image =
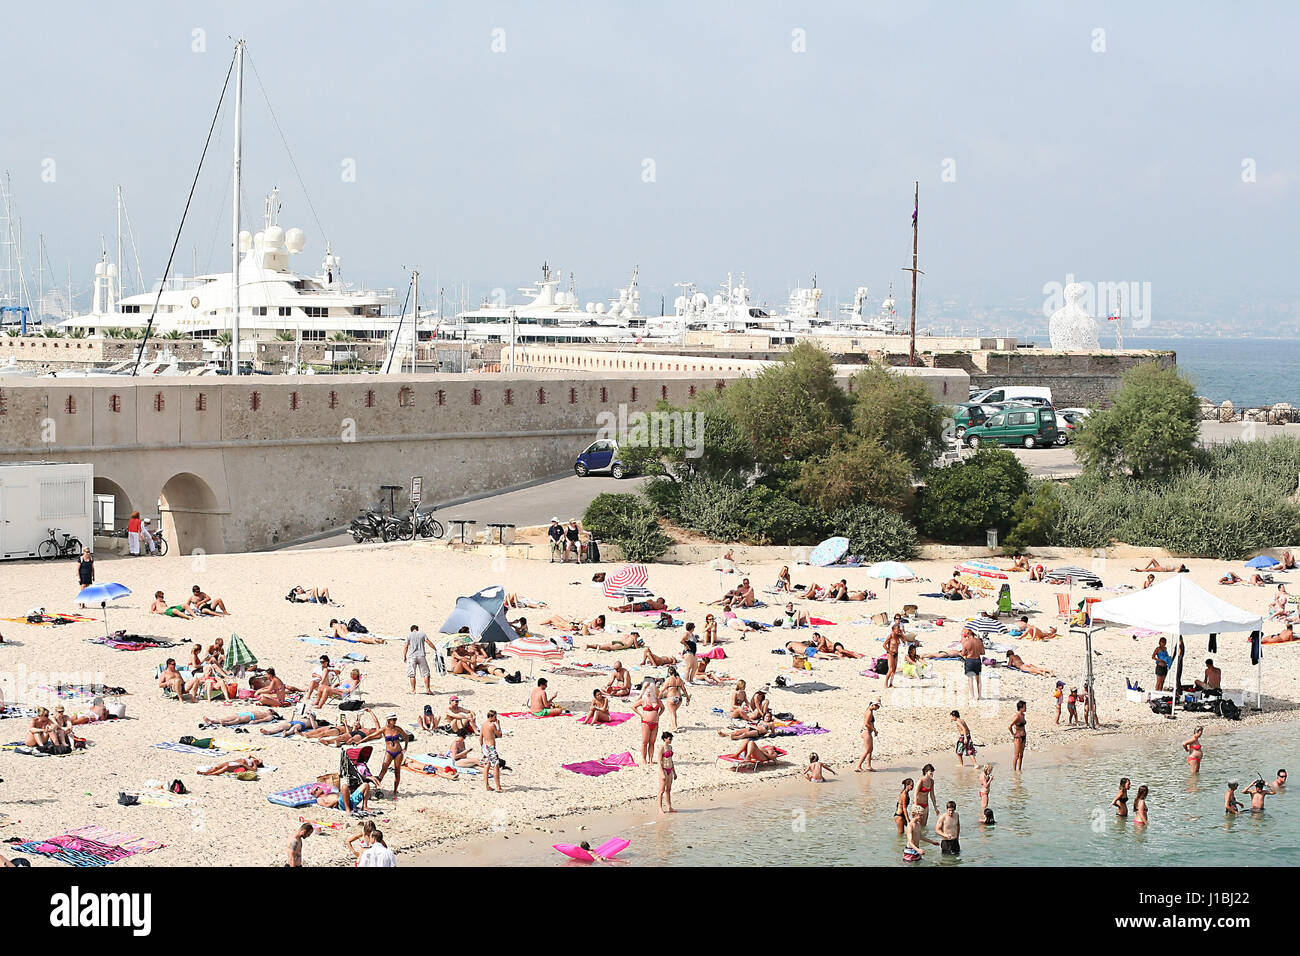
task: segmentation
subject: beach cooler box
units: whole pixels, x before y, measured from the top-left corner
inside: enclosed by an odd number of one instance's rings
[[[1126,690],[1125,695],[1126,702],[1141,703],[1148,703],[1151,698],[1151,692],[1134,690]]]

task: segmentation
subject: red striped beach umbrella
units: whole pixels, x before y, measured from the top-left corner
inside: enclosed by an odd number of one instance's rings
[[[537,659],[554,662],[563,660],[564,651],[549,639],[531,634],[510,642],[504,646],[503,653],[512,656],[530,659],[530,678],[532,675],[532,667]]]
[[[606,597],[613,598],[627,596],[642,596],[647,593],[648,572],[644,564],[626,564],[607,577],[603,587]],[[628,595],[628,590],[632,590],[632,595]]]

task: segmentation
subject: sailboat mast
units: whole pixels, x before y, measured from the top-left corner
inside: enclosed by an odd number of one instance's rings
[[[242,107],[244,54],[245,40],[239,39],[236,48],[236,77],[234,111],[233,185],[232,248],[233,271],[232,278],[231,372],[232,376],[240,374],[239,358],[240,354],[239,328],[240,290],[239,268],[240,264],[241,201],[242,185]]]
[[[120,184],[116,186],[117,220],[116,261],[117,266],[119,287],[116,291],[116,299],[121,300],[121,276],[124,269],[122,255],[122,188]]]
[[[911,305],[909,343],[909,366],[916,366],[916,317],[918,258],[919,183],[919,182],[914,183],[914,211],[912,219],[913,229],[913,254],[911,272]]]
[[[412,358],[412,374],[418,372],[416,352],[418,345],[418,308],[419,278],[420,274],[418,270],[413,270],[412,274],[413,294],[413,317],[411,338]]]

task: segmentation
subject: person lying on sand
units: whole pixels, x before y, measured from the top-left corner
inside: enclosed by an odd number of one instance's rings
[[[618,606],[610,606],[609,610],[619,613],[631,613],[649,611],[660,611],[668,609],[665,599],[661,597],[655,597],[651,599],[633,602]]]
[[[513,609],[543,608],[548,606],[546,602],[539,600],[522,597],[515,593],[511,592],[506,594],[504,606]]]
[[[784,646],[787,652],[793,655],[800,656],[807,656],[807,652],[811,649],[816,653],[816,646],[810,642],[796,641],[792,640],[787,642]]]
[[[676,663],[676,658],[672,656],[660,656],[655,654],[646,646],[641,663],[642,666],[656,666],[654,667],[667,666]],[[639,642],[637,646],[642,646],[642,639],[634,635],[634,639]]]
[[[212,776],[230,773],[237,774],[249,771],[256,771],[265,765],[260,758],[250,756],[250,757],[237,758],[206,768],[201,768],[195,771],[201,775]]]
[[[193,619],[194,615],[188,612],[183,605],[168,605],[164,597],[164,591],[155,591],[155,599],[150,608],[150,613],[185,619]]]
[[[605,644],[592,644],[584,645],[585,649],[592,649],[602,651],[622,651],[639,649],[645,646],[643,638],[630,634],[628,638],[615,638]]]
[[[1184,563],[1177,566],[1162,566],[1157,559],[1152,558],[1144,565],[1131,570],[1142,572],[1156,572],[1165,573],[1186,572],[1189,570]]]
[[[1277,634],[1269,635],[1264,639],[1264,643],[1283,643],[1295,640],[1293,625],[1288,622],[1286,626]]]
[[[580,634],[584,636],[589,636],[593,633],[603,633],[606,625],[605,615],[601,614],[588,622],[577,620],[567,619],[560,615],[555,615],[543,622],[543,625],[561,630]]]
[[[258,729],[262,735],[281,735],[285,737],[289,737],[331,727],[328,723],[317,716],[315,712],[310,709],[310,705],[304,701],[298,705],[292,717],[288,720],[283,720]]]
[[[360,713],[351,725],[344,716],[337,726],[327,727],[317,731],[305,732],[304,737],[315,739],[324,744],[339,746],[355,746],[378,739],[383,735],[382,725],[373,710],[367,709],[364,713],[369,717],[374,727],[364,727]]]
[[[1271,574],[1263,575],[1256,573],[1251,575],[1250,584],[1254,586],[1262,586],[1271,585],[1276,583],[1272,578]]]
[[[1018,630],[1011,632],[1013,636],[1020,636],[1032,640],[1043,640],[1055,638],[1058,632],[1056,627],[1045,630],[1029,623],[1027,616],[1022,616],[1018,623]]]
[[[625,698],[630,696],[630,672],[622,665],[621,661],[616,661],[611,679],[604,689],[605,694],[612,697]]]
[[[1013,651],[1007,651],[1007,665],[1027,673],[1042,676],[1055,676],[1051,671],[1029,664],[1022,658]]]
[[[355,790],[349,790],[345,783],[341,783],[341,792],[327,792],[323,786],[314,786],[307,792],[316,798],[316,804],[327,809],[339,809],[342,802],[346,802],[351,811],[360,810],[364,812],[368,811],[368,801],[374,786],[368,781],[362,781],[361,786]]]
[[[192,592],[186,603],[186,609],[197,615],[208,616],[229,616],[223,598],[214,598],[202,591],[199,585],[195,584],[192,588]]]
[[[108,712],[103,697],[96,696],[92,701],[91,705],[86,711],[72,714],[69,719],[70,724],[74,726],[100,722],[108,719]],[[0,698],[0,711],[3,711],[3,700]]]
[[[724,730],[717,731],[719,736],[733,740],[752,740],[772,736],[776,726],[768,721],[758,720],[745,727],[730,731]]]
[[[845,648],[843,644],[838,642],[832,644],[829,640],[818,632],[813,632],[813,642],[820,654],[833,656],[841,658],[861,658],[866,656],[865,654],[851,651]]]
[[[289,591],[287,599],[295,603],[316,603],[329,604],[333,603],[327,588],[320,588],[314,587],[309,591],[300,586],[296,586]]]
[[[734,611],[730,602],[725,602],[722,606],[721,611],[724,624],[728,629],[738,631],[742,633],[741,639],[744,639],[743,634],[753,632],[759,630],[749,622],[739,617]]]
[[[347,623],[332,618],[326,630],[327,635],[334,638],[347,640],[353,642],[374,645],[386,644],[387,640],[367,633],[355,632],[349,630]]]
[[[250,711],[242,711],[228,717],[214,719],[203,716],[202,721],[205,725],[226,727],[247,724],[265,723],[272,721],[283,721],[282,717],[270,709],[254,708]]]
[[[1224,585],[1234,585],[1240,583],[1242,583],[1243,579],[1232,571],[1228,571],[1223,576],[1219,578],[1218,583]]]

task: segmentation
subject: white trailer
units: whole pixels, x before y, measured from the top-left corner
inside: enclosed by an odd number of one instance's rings
[[[91,464],[51,462],[0,463],[0,560],[31,558],[41,556],[41,544],[55,532],[56,540],[62,545],[68,535],[77,538],[83,546],[93,548],[93,468]]]

